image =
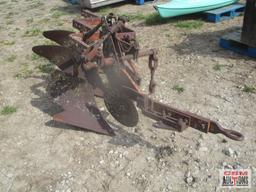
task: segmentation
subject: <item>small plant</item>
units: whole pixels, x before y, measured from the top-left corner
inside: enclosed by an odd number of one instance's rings
[[[40,56],[34,53],[32,53],[31,58],[33,61],[36,60],[40,59]]]
[[[14,38],[16,34],[17,30],[14,30],[9,32],[9,36]]]
[[[1,115],[9,115],[16,112],[17,110],[17,108],[16,107],[7,105],[6,107],[5,105],[1,111]]]
[[[179,85],[175,85],[175,87],[174,85],[172,89],[178,92],[178,93],[182,93],[185,89]]]
[[[152,14],[147,14],[149,15],[145,16],[145,24],[148,25],[157,25],[165,23],[169,22],[168,21],[168,20],[161,18],[159,14],[155,13],[150,13]]]
[[[141,20],[145,20],[146,18],[146,16],[141,13],[136,13],[130,14],[126,13],[126,14],[121,15],[127,17],[129,21],[136,21],[137,19],[137,21]]]
[[[26,23],[29,24],[33,23],[34,19],[33,21],[33,18],[30,18],[26,20]]]
[[[248,85],[244,85],[243,91],[247,93],[256,93],[256,88],[253,86]]]
[[[196,20],[192,21],[180,21],[174,25],[176,26],[174,27],[186,29],[192,30],[190,29],[198,29],[202,27],[204,23],[203,21],[199,20]]]
[[[41,33],[40,29],[34,28],[27,30],[24,35],[26,37],[30,37],[39,35]]]
[[[29,77],[29,75],[34,71],[30,70],[22,70],[16,74],[15,75],[14,77],[18,78],[16,79],[20,79],[24,78],[24,79]]]
[[[8,62],[12,62],[16,60],[17,56],[16,55],[12,55],[6,59]]]
[[[30,77],[28,76],[30,75],[34,72],[30,69],[29,68],[27,64],[23,64],[21,70],[13,76],[19,79],[24,78]]]
[[[11,25],[15,22],[13,20],[9,19],[10,20],[6,20],[6,25]]]
[[[48,73],[52,72],[53,68],[53,65],[51,64],[45,64],[43,65],[39,65],[38,68],[42,73]]]
[[[45,4],[41,2],[38,2],[34,3],[30,5],[29,4],[29,9],[32,9],[40,7],[44,5]]]
[[[98,11],[100,15],[105,15],[109,13],[113,13],[115,11],[109,7],[105,7],[98,10]]]
[[[9,12],[5,17],[5,19],[9,19],[13,17],[11,16],[14,16],[14,13],[13,12]]]
[[[44,18],[40,20],[39,19],[38,23],[43,24],[45,24],[51,20],[48,18]]]
[[[2,40],[4,41],[0,41],[0,45],[6,45],[6,46],[15,44],[15,41],[14,41]]]
[[[65,24],[61,21],[63,20],[57,20],[55,24],[57,25],[55,26],[63,26]]]
[[[225,65],[218,64],[214,65],[213,69],[216,71],[220,71],[222,68],[226,66],[226,65]]]
[[[54,11],[52,15],[52,18],[57,19],[61,17],[62,16],[68,14],[66,12],[57,10],[58,11]]]

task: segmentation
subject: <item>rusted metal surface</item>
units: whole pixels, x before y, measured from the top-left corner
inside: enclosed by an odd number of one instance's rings
[[[73,33],[74,32],[62,30],[50,30],[52,31],[47,31],[43,32],[43,36],[63,46],[64,46],[68,47],[70,44],[69,35]]]
[[[137,102],[137,106],[141,109],[143,114],[153,119],[157,120],[153,127],[173,130],[174,129],[181,132],[190,127],[191,127],[205,133],[212,133],[216,134],[220,133],[233,140],[242,141],[245,137],[240,133],[233,130],[229,130],[222,127],[216,122],[198,115],[188,112],[177,109],[159,102],[155,101],[147,96],[137,92],[134,90],[129,88],[125,88],[124,92],[130,96],[134,100]]]
[[[40,45],[42,46],[37,46],[33,47],[33,51],[37,54],[48,59],[50,61],[56,65],[62,70],[64,70],[68,68],[73,67],[74,63],[72,58],[73,58],[72,50],[68,48],[56,45]]]
[[[130,127],[136,126],[139,120],[138,117],[138,113],[135,105],[133,101],[124,95],[120,90],[115,89],[111,89],[107,91],[104,96],[104,100],[106,107],[108,110],[112,115],[112,116],[125,126]]]
[[[216,134],[219,133],[223,134],[229,138],[231,139],[240,141],[244,139],[243,135],[233,130],[228,130],[221,127],[218,123],[192,113],[180,110],[174,108],[155,101],[145,96],[144,95],[143,100],[139,100],[139,105],[142,110],[143,114],[150,117],[162,122],[163,124],[172,126],[170,128],[174,127],[180,132],[184,130],[189,127],[191,127],[205,133],[212,133]],[[162,126],[158,124],[155,124],[156,127],[161,128],[169,128],[166,126]]]
[[[99,133],[109,135],[115,135],[112,129],[104,119],[96,105],[94,98],[93,91],[91,85],[78,81],[77,84],[78,84],[76,88],[67,91],[55,100],[59,105],[63,107],[64,111],[53,116],[53,119],[60,122],[65,123],[82,128],[93,131]]]
[[[137,61],[139,57],[148,56],[148,66],[150,74],[149,89],[149,93],[153,93],[156,84],[154,80],[154,75],[158,65],[157,51],[153,49],[147,50],[141,50],[136,39],[136,33],[125,25],[127,19],[110,14],[104,17],[100,17],[88,11],[82,11],[83,18],[75,19],[72,25],[80,31],[75,33],[67,31],[57,30],[44,32],[45,37],[59,44],[59,45],[36,46],[32,49],[37,54],[46,58],[58,66],[61,71],[70,75],[79,80],[76,87],[64,88],[62,93],[55,100],[63,108],[63,112],[54,115],[54,120],[96,132],[109,135],[115,135],[109,124],[105,121],[95,103],[94,96],[98,96],[104,99],[106,107],[110,113],[117,121],[126,126],[135,126],[139,122],[137,109],[135,103],[141,109],[143,114],[158,121],[154,125],[154,127],[182,131],[189,127],[192,127],[205,133],[220,133],[234,140],[243,140],[243,135],[235,131],[224,129],[217,123],[206,118],[187,112],[182,111],[163,104],[153,100],[140,90],[140,86],[141,78],[139,74]]]

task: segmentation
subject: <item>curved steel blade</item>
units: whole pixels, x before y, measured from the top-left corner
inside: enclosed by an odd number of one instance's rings
[[[67,91],[57,98],[57,103],[63,107],[64,111],[53,116],[54,120],[64,123],[79,127],[85,129],[95,132],[108,135],[114,135],[114,131],[112,129],[104,119],[101,114],[99,109],[97,107],[94,98],[93,90],[90,84],[82,83],[78,82],[78,86],[75,88]]]
[[[124,94],[119,90],[115,89],[110,89],[109,87],[104,94],[104,102],[106,107],[113,117],[119,122],[124,125],[128,127],[132,127],[137,125],[139,120],[138,113],[138,112],[133,101],[131,100]]]
[[[64,47],[56,45],[39,45],[41,46],[36,46],[32,48],[33,52],[43,57],[44,57],[58,66],[63,63],[71,59],[72,57],[72,53],[71,49]]]
[[[70,73],[72,72],[72,66],[77,63],[77,60],[73,54],[71,50],[71,49],[64,47],[56,45],[39,45],[41,46],[36,46],[32,48],[33,52],[43,57],[44,57],[54,64],[58,66],[59,68],[65,72]]]
[[[72,44],[71,43],[69,35],[73,33],[74,32],[63,30],[49,30],[51,31],[47,31],[43,32],[43,36],[63,46],[68,47]]]

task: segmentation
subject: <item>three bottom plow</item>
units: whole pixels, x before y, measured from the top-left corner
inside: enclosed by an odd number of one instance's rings
[[[155,49],[145,50],[140,49],[137,41],[135,32],[124,24],[128,21],[123,17],[118,17],[113,14],[102,17],[88,11],[82,11],[82,18],[73,19],[73,27],[79,30],[79,32],[73,32],[61,30],[46,31],[42,34],[47,38],[57,43],[59,45],[43,45],[33,47],[33,51],[37,54],[46,58],[56,65],[63,72],[71,79],[55,95],[57,103],[62,107],[63,111],[53,116],[54,120],[106,135],[114,135],[114,132],[110,125],[106,122],[96,104],[95,100],[95,96],[103,99],[107,109],[116,120],[122,124],[129,127],[136,126],[139,120],[137,108],[139,108],[145,116],[156,120],[154,127],[159,128],[182,131],[189,127],[194,128],[205,133],[212,133],[216,134],[220,133],[231,139],[239,141],[244,139],[243,135],[237,131],[225,129],[216,122],[189,112],[182,111],[163,104],[152,99],[141,91],[140,86],[141,78],[137,70],[138,66],[137,62],[139,57],[148,57],[148,65],[151,75],[149,86],[149,92],[152,93],[155,87],[154,75],[158,62],[157,53]]]

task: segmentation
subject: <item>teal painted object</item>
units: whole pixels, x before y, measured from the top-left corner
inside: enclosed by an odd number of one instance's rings
[[[173,0],[169,2],[168,3],[156,5],[155,8],[159,13],[161,17],[166,18],[172,17],[189,14],[205,11],[222,7],[232,4],[238,1],[239,0]]]

